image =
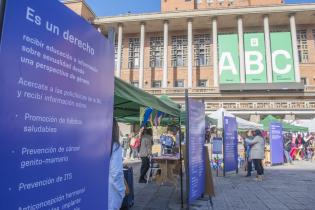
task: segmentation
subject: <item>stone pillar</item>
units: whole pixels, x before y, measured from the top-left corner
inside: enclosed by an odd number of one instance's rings
[[[240,15],[237,19],[238,28],[238,32],[239,48],[240,67],[240,79],[241,83],[245,83],[245,66],[244,53],[244,49],[243,32],[243,20],[241,16]]]
[[[272,83],[272,69],[271,52],[271,45],[270,38],[269,21],[269,17],[268,15],[264,15],[263,20],[264,24],[264,28],[265,46],[266,55],[267,71],[267,81],[268,83]]]
[[[293,114],[286,114],[284,117],[284,119],[290,121],[294,121],[295,119],[295,115]]]
[[[218,19],[214,18],[212,20],[212,31],[213,49],[213,53],[212,51],[213,57],[213,81],[214,87],[218,87],[219,81],[218,63],[218,57],[217,44],[218,40],[217,35],[217,20]]]
[[[117,43],[118,41],[117,45],[118,43],[117,50],[117,56],[116,73],[116,77],[120,78],[121,76],[121,62],[122,56],[121,58],[122,48],[122,36],[123,26],[124,25],[120,24],[118,26],[118,38]]]
[[[164,44],[163,61],[163,77],[162,86],[163,88],[167,88],[168,84],[167,82],[168,80],[168,21],[164,21]]]
[[[145,34],[145,23],[142,22],[141,24],[140,37],[140,63],[139,68],[140,66],[139,71],[139,88],[143,88],[144,68],[144,50]]]
[[[252,122],[259,123],[261,119],[261,116],[258,114],[252,114],[254,115],[250,115],[250,121]]]
[[[293,51],[294,62],[295,70],[295,78],[296,82],[300,83],[301,81],[300,73],[299,62],[298,52],[297,43],[296,29],[295,16],[294,14],[290,14],[289,18],[290,20],[290,25],[291,35]]]
[[[192,58],[192,41],[193,37],[192,32],[192,19],[188,19],[188,83],[187,87],[190,88],[192,88],[192,79],[193,75],[192,66],[193,68],[192,61],[193,63]]]

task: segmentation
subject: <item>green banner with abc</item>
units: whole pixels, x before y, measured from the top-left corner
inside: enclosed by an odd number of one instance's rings
[[[291,37],[291,33],[289,32],[274,32],[270,34],[271,45],[272,59],[273,78],[273,82],[295,82],[295,72],[293,55]]]
[[[238,45],[238,38],[237,34],[223,34],[225,35],[220,35],[218,36],[219,56],[219,66],[220,84],[236,83],[240,83],[240,67]]]
[[[264,38],[264,34],[262,33],[245,33],[244,36],[245,61],[246,79],[246,83],[266,83],[267,81],[266,62],[265,43]]]

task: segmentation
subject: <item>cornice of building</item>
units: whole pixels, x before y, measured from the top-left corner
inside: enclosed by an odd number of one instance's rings
[[[86,5],[86,7],[91,13],[94,17],[95,19],[96,15],[92,9],[86,2],[85,0],[62,0],[60,1],[64,4],[75,3],[79,3],[81,2],[85,7]]]
[[[240,8],[209,9],[197,10],[181,11],[152,13],[132,14],[122,15],[118,16],[114,16],[96,17],[93,23],[97,25],[100,24],[114,23],[137,22],[155,20],[166,20],[182,18],[189,18],[206,16],[211,17],[230,15],[260,14],[269,14],[282,12],[286,12],[291,13],[305,11],[315,11],[315,3],[310,3],[306,4],[290,4],[266,6],[238,7]]]

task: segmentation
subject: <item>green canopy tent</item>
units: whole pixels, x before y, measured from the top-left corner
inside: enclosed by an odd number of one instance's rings
[[[282,124],[283,128],[284,131],[299,132],[307,132],[308,130],[308,128],[300,126],[296,126],[285,122],[283,122],[271,115],[268,115],[268,116],[259,122],[262,124],[263,124],[264,130],[269,130],[269,124],[272,122],[280,122]]]
[[[163,95],[159,98],[162,100],[166,103],[170,105],[175,104],[177,104],[166,95]],[[172,124],[172,121],[175,121],[171,118],[173,117],[165,117],[164,120],[163,118],[161,123],[162,125],[164,124],[169,125],[167,124]],[[186,111],[182,111],[180,115],[181,120],[182,124],[186,124],[186,121],[187,115]],[[215,125],[217,124],[217,120],[213,119],[206,115],[205,116],[206,119],[205,119],[207,123],[211,123],[209,124]]]
[[[155,110],[157,110],[172,116],[180,116],[180,109],[178,104],[165,102],[154,96],[140,89],[121,80],[122,79],[115,78],[114,104],[114,115],[116,119],[120,122],[127,122],[131,119],[136,118],[139,122],[140,107],[150,107]]]

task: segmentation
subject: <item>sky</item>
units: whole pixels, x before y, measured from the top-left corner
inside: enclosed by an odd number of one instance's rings
[[[160,12],[160,1],[162,0],[86,0],[86,1],[90,6],[96,14],[98,16],[111,16],[125,14],[130,13],[134,14],[141,13],[156,12]],[[308,3],[310,2],[315,3],[315,0],[285,0],[286,3]]]

